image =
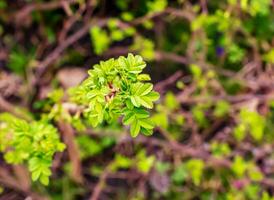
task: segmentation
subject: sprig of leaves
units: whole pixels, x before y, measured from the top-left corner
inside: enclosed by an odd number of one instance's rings
[[[56,128],[44,121],[38,121],[28,122],[24,120],[19,119],[8,113],[0,114],[0,151],[4,153],[4,157],[7,162],[11,164],[20,164],[26,162],[30,171],[31,171],[33,181],[39,180],[43,185],[48,185],[49,181],[49,177],[51,174],[50,168],[52,163],[53,156],[56,152],[60,152],[64,150],[65,146],[64,144],[60,142],[60,139]]]
[[[127,58],[122,56],[117,59],[110,59],[106,61],[102,61],[94,66],[91,70],[88,71],[89,77],[78,87],[73,89],[72,95],[72,99],[76,102],[86,107],[83,112],[85,117],[94,128],[104,121],[111,122],[118,119],[121,116],[123,116],[123,125],[130,125],[130,132],[132,137],[136,137],[140,132],[146,135],[151,135],[154,125],[150,118],[149,112],[146,109],[153,109],[153,103],[159,98],[159,94],[153,90],[153,86],[151,83],[147,83],[150,79],[149,75],[145,74],[141,74],[146,65],[141,56],[138,55],[128,54]]]

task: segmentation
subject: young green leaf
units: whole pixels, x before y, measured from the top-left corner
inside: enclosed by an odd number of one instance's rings
[[[140,126],[137,120],[134,120],[132,123],[131,127],[130,128],[130,133],[132,137],[136,137],[137,136],[139,132],[141,127]]]

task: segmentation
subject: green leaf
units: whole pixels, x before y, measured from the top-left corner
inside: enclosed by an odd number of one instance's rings
[[[44,175],[49,176],[52,174],[49,168],[44,168],[42,172]]]
[[[39,169],[39,159],[35,157],[34,157],[30,159],[29,162],[29,170],[31,171],[35,171],[38,167]]]
[[[244,124],[241,124],[237,125],[234,129],[234,130],[233,134],[235,138],[239,141],[241,141],[245,138],[246,134],[246,129],[247,129],[245,125]]]
[[[144,109],[140,108],[135,108],[134,110],[135,114],[138,119],[148,118],[149,116],[149,112]]]
[[[131,101],[132,100],[127,99],[126,102],[126,107],[129,109],[133,109],[134,107],[134,106]]]
[[[144,83],[146,84],[141,83],[137,83],[133,85],[132,84],[131,91],[132,95],[131,97],[131,101],[135,107],[140,107],[141,105],[147,108],[152,109],[153,107],[153,101],[157,100],[159,98],[159,94],[157,92],[151,91],[153,89],[153,85],[149,83]]]
[[[22,51],[24,50],[18,49],[13,49],[10,53],[9,58],[7,63],[7,67],[11,69],[14,72],[20,75],[23,75],[29,64],[35,56],[34,52],[36,51],[33,49],[31,49],[27,52]]]
[[[194,184],[197,186],[200,185],[203,174],[204,164],[203,160],[197,159],[192,159],[190,160],[186,163],[186,167],[191,176],[192,179]]]
[[[152,167],[155,160],[155,157],[153,156],[147,156],[145,152],[146,151],[140,151],[137,155],[137,161],[136,165],[138,170],[139,171],[145,174],[147,174],[150,170]]]
[[[162,113],[158,113],[153,116],[152,119],[156,125],[161,127],[165,129],[168,127],[169,123],[168,117],[166,113],[160,112]]]
[[[214,110],[214,115],[217,117],[222,117],[226,115],[229,111],[230,107],[230,104],[228,102],[221,100],[222,101],[218,101]]]
[[[135,120],[135,116],[133,112],[129,112],[124,116],[123,121],[123,122],[125,125],[129,125],[130,124]]]
[[[38,180],[39,176],[40,178],[41,171],[42,170],[39,169],[35,170],[32,174],[32,180],[34,181]]]
[[[147,6],[149,10],[149,12],[160,12],[164,10],[168,3],[168,1],[166,0],[155,0],[151,1],[147,1]]]
[[[177,184],[180,184],[184,182],[188,176],[188,172],[186,166],[182,164],[177,167],[176,168],[171,177],[173,181]]]
[[[149,119],[140,119],[139,122],[140,126],[144,127],[146,129],[153,129],[154,127],[154,123]]]
[[[150,81],[151,79],[149,75],[147,74],[141,74],[137,76],[137,80],[140,81]]]
[[[42,175],[40,178],[40,180],[42,184],[47,186],[49,183],[49,177],[45,175]]]
[[[130,133],[132,137],[137,137],[138,133],[139,134],[141,126],[140,128],[140,126],[137,120],[135,120],[131,125],[130,129]]]
[[[132,53],[128,54],[127,61],[127,65],[126,65],[128,69],[129,72],[134,74],[138,74],[142,72],[142,70],[146,67],[146,63],[143,61],[142,57],[137,55],[135,57]]]
[[[147,97],[152,101],[157,101],[160,97],[159,93],[154,91],[153,91],[149,93],[145,96]]]
[[[90,34],[94,49],[94,52],[99,55],[103,53],[103,52],[107,50],[111,42],[110,37],[108,36],[106,31],[102,29],[98,26],[93,26],[90,30]]]
[[[234,159],[234,160],[231,167],[233,172],[234,172],[236,176],[240,178],[243,177],[245,172],[246,172],[247,168],[247,166],[245,162],[241,156],[236,156]]]
[[[141,103],[140,97],[136,96],[131,96],[131,101],[134,106],[139,107],[140,107]]]
[[[141,133],[145,135],[146,136],[151,136],[153,134],[153,130],[152,129],[148,129],[141,127]]]
[[[138,89],[136,92],[137,95],[143,96],[147,94],[153,89],[153,85],[150,83],[144,83],[146,84],[142,84]]]
[[[132,163],[133,163],[132,160],[132,159],[126,157],[122,155],[119,154],[115,156],[115,160],[113,165],[115,169],[114,170],[117,168],[129,169],[127,168],[131,167]]]
[[[177,100],[176,99],[176,98],[172,92],[168,92],[165,97],[165,104],[168,108],[172,110],[177,109],[179,108],[179,104]]]
[[[140,104],[145,107],[151,109],[153,108],[153,104],[152,100],[148,97],[146,96],[142,96],[138,98]]]

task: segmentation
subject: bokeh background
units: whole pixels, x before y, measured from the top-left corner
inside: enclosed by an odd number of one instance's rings
[[[122,127],[119,122],[109,125],[105,124],[95,129],[73,120],[65,128],[65,134],[60,134],[67,147],[64,153],[56,153],[52,166],[52,174],[48,187],[32,180],[24,165],[9,165],[0,154],[0,200],[37,199],[71,200],[82,199],[119,199],[132,200],[155,199],[196,200],[274,200],[274,194],[274,8],[274,2],[270,0],[48,0],[0,0],[0,112],[8,112],[20,117],[32,116],[35,120],[52,113],[52,108],[56,105],[67,101],[66,94],[70,88],[79,84],[87,75],[86,71],[101,60],[126,55],[130,52],[141,55],[148,64],[145,72],[151,75],[154,89],[162,94],[151,115],[157,126],[152,137],[141,136],[131,138],[126,127]]]

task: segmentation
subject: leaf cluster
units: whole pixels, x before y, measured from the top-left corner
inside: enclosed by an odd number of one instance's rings
[[[93,127],[95,127],[102,123],[103,121],[110,122],[117,120],[120,116],[124,116],[122,121],[124,125],[129,125],[132,137],[136,137],[140,132],[146,135],[151,135],[154,125],[150,118],[150,115],[147,109],[153,109],[153,102],[159,99],[159,94],[153,90],[153,84],[149,83],[150,77],[146,74],[141,74],[146,65],[141,56],[130,54],[126,57],[121,56],[117,59],[110,59],[106,61],[102,61],[94,66],[94,68],[88,71],[89,77],[78,87],[73,89],[72,96],[73,100],[82,105],[85,106],[84,112],[84,116]]]
[[[48,185],[49,181],[49,177],[51,173],[50,169],[54,153],[64,151],[65,145],[61,142],[56,128],[48,123],[43,121],[38,121],[28,122],[24,120],[17,118],[12,115],[7,113],[0,114],[0,151],[4,153],[4,157],[7,162],[11,164],[16,164],[27,163],[33,179],[34,181],[39,180],[43,184]]]

